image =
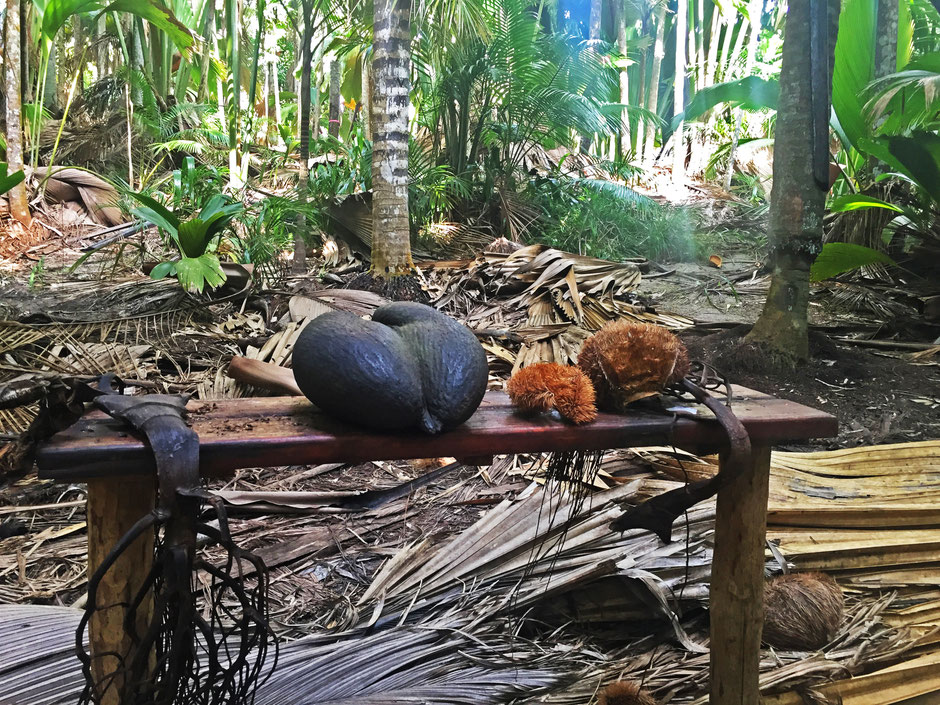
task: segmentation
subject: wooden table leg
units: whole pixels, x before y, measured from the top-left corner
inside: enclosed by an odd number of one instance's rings
[[[714,556],[712,567],[710,593],[710,705],[757,705],[759,701],[758,683],[761,636],[763,617],[764,554],[769,480],[770,447],[754,444],[752,448],[753,471],[743,475],[718,493]]]
[[[143,583],[152,566],[154,545],[152,532],[147,532],[133,543],[115,563],[99,584],[96,600],[98,607],[89,624],[89,645],[95,682],[99,684],[99,705],[120,705],[120,694],[123,684],[120,678],[108,679],[120,662],[114,654],[129,655],[132,645],[124,627],[126,607]],[[151,477],[95,478],[88,481],[87,507],[88,545],[88,570],[90,576],[98,568],[114,546],[132,527],[135,523],[153,509],[156,495],[155,480]],[[152,616],[152,602],[148,600],[137,611],[137,632],[142,633]]]

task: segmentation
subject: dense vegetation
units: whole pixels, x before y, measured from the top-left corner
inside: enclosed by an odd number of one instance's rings
[[[645,0],[529,3],[523,0],[330,4],[319,0],[10,0],[5,5],[6,146],[9,166],[0,186],[9,191],[12,215],[25,223],[30,218],[19,173],[42,166],[81,166],[116,185],[124,214],[157,225],[166,240],[152,276],[177,276],[187,289],[200,290],[224,281],[220,260],[251,262],[271,273],[293,245],[319,249],[336,237],[365,257],[376,246],[367,221],[374,178],[376,201],[387,198],[383,167],[397,141],[407,148],[409,239],[421,253],[470,251],[501,235],[517,241],[541,241],[611,260],[639,256],[667,260],[701,255],[699,224],[690,210],[639,193],[657,193],[670,201],[683,201],[686,184],[705,181],[736,194],[736,202],[750,216],[762,214],[770,177],[787,3]],[[940,15],[930,0],[843,0],[833,68],[828,243],[813,268],[817,279],[867,264],[889,263],[935,235],[940,201]],[[397,70],[404,97],[392,100],[386,82]],[[391,35],[373,33],[373,22],[388,19]],[[407,133],[389,128],[389,121],[407,119]],[[388,113],[393,103],[407,104],[407,112]],[[376,53],[404,46],[403,56]],[[373,165],[373,131],[381,131]],[[305,249],[294,247],[301,268]]]

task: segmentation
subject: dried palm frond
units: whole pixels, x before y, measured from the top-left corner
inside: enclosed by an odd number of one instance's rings
[[[255,705],[310,702],[335,705],[367,702],[386,705],[417,703],[450,704],[507,703],[513,699],[544,690],[559,681],[571,668],[560,656],[490,630],[471,635],[460,632],[463,620],[453,618],[420,628],[392,628],[370,636],[355,635],[351,638],[317,637],[294,641],[282,647],[276,669],[266,671],[267,680],[258,688]],[[21,702],[33,705],[58,705],[77,701],[83,683],[75,654],[75,629],[82,612],[67,608],[39,606],[0,606],[0,629],[11,634],[0,657],[0,702]]]
[[[120,225],[125,220],[117,204],[118,194],[113,185],[89,171],[71,167],[35,167],[31,173],[44,186],[46,196],[57,202],[79,202],[95,221],[106,226]]]

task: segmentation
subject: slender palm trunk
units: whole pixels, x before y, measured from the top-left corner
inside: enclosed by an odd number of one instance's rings
[[[874,77],[879,78],[895,72],[897,68],[897,50],[899,14],[899,3],[888,0],[878,0],[877,7],[875,56],[874,61]]]
[[[732,6],[729,17],[726,20],[726,29],[723,40],[719,59],[715,68],[715,73],[713,79],[716,83],[727,80],[728,74],[728,64],[731,46],[734,42],[734,33],[737,17],[737,13]],[[744,28],[740,27],[738,32],[743,32]]]
[[[687,68],[686,61],[686,44],[688,0],[679,0],[676,18],[676,47],[674,97],[674,116],[678,115],[684,111],[684,92]],[[674,137],[674,156],[672,176],[673,184],[677,187],[681,187],[685,181],[685,162],[686,152],[684,136],[684,121],[677,125]]]
[[[713,9],[713,16],[711,28],[709,35],[709,43],[705,66],[703,82],[703,87],[709,87],[715,83],[715,79],[717,67],[718,49],[721,43],[722,31],[724,24],[723,18],[717,6]]]
[[[306,203],[309,180],[311,84],[313,30],[315,19],[312,1],[306,0],[303,4],[303,25],[301,41],[301,84],[300,89],[299,152],[300,161],[298,191],[299,199],[302,204]],[[303,213],[299,213],[297,221],[297,226],[294,235],[294,251],[292,268],[295,273],[302,273],[306,271],[306,249],[305,236],[307,227]]]
[[[96,62],[97,72],[97,79],[99,80],[109,74],[109,44],[105,39],[106,35],[106,18],[104,12],[98,18],[95,29],[97,42]]]
[[[9,174],[23,169],[23,139],[21,102],[22,92],[20,67],[21,61],[20,0],[7,0],[6,7],[4,50],[5,87],[6,91],[6,153]],[[25,183],[20,183],[7,193],[11,216],[24,225],[29,226],[31,219],[27,202]]]
[[[329,123],[328,134],[338,139],[341,125],[341,110],[342,102],[341,93],[342,67],[338,57],[334,55],[330,61],[329,103],[328,114]]]
[[[666,2],[661,2],[657,5],[655,13],[656,33],[647,98],[647,109],[653,113],[657,113],[660,87],[660,79],[662,62],[665,56],[665,24]],[[655,140],[656,130],[651,126],[647,132],[644,153],[644,162],[647,166],[651,166],[655,160]]]
[[[624,5],[624,0],[615,1],[617,24],[617,42],[618,50],[622,57],[626,57],[627,51],[626,20],[626,9]],[[620,134],[620,155],[625,159],[632,149],[629,115],[625,111],[623,119],[624,125]],[[619,100],[621,104],[625,105],[629,104],[629,84],[628,67],[624,66],[620,68],[619,79],[619,85],[620,91]]]
[[[745,68],[745,75],[750,75],[753,71],[755,66],[761,26],[761,17],[763,6],[763,0],[750,0],[748,12],[750,20],[750,31]],[[742,119],[742,113],[740,109],[734,109],[734,126],[730,151],[728,168],[724,177],[723,186],[726,191],[730,190],[732,177],[734,172],[736,151],[739,143]]]
[[[822,245],[825,187],[817,184],[813,173],[814,135],[814,114],[828,116],[832,82],[827,80],[827,92],[822,96],[812,96],[812,74],[821,69],[813,64],[811,45],[811,10],[814,0],[790,0],[780,76],[780,101],[777,115],[769,235],[773,271],[770,289],[762,313],[746,340],[761,344],[782,361],[793,363],[804,361],[809,357],[808,328],[809,269]],[[828,61],[831,76],[835,41],[838,26],[839,0],[815,0],[828,5],[828,42],[822,61]],[[822,150],[827,145],[814,145]],[[824,106],[813,102],[823,100]]]
[[[602,0],[591,0],[588,31],[589,31],[589,40],[592,44],[600,39],[602,12]],[[589,154],[593,135],[585,134],[580,136],[580,150],[582,154]]]
[[[362,126],[365,139],[372,140],[371,118],[372,110],[372,83],[371,60],[363,56],[362,61],[361,90],[362,116]]]
[[[373,76],[375,92],[372,108],[373,157],[372,164],[373,197],[372,270],[376,277],[392,277],[412,272],[414,268],[411,256],[408,196],[408,162],[410,89],[411,85],[410,30],[411,0],[374,0]]]
[[[280,125],[282,121],[282,117],[280,99],[280,91],[278,69],[276,60],[272,58],[269,65],[271,77],[271,82],[273,97],[275,120],[276,124]],[[275,131],[275,139],[280,142],[279,132]]]

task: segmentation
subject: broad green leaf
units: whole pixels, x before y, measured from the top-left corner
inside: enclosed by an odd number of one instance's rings
[[[174,241],[178,241],[178,228],[173,224],[162,216],[163,215],[148,206],[143,206],[130,209],[131,213],[142,220],[151,224],[165,231]]]
[[[181,223],[178,230],[179,238],[179,245],[182,252],[186,257],[193,258],[197,258],[204,254],[208,243],[208,223],[199,218],[193,218]]]
[[[215,255],[206,253],[197,258],[185,257],[176,262],[176,269],[177,277],[182,287],[187,291],[194,293],[201,293],[207,283],[211,289],[223,284],[226,278],[219,261]]]
[[[5,162],[0,162],[0,195],[5,194],[17,185],[25,180],[25,172],[21,169],[11,174],[8,173],[8,164]]]
[[[894,261],[885,254],[874,249],[850,243],[838,242],[834,243],[826,243],[811,267],[810,274],[811,281],[817,282],[830,278],[842,273],[875,263],[894,265]]]
[[[163,31],[182,52],[188,49],[195,43],[192,32],[181,22],[177,18],[172,10],[157,0],[116,0],[104,8],[103,12],[127,12],[147,21],[154,27]]]
[[[902,209],[895,205],[874,197],[858,194],[848,194],[832,199],[828,209],[834,213],[851,211],[869,208],[881,208],[891,210],[899,213],[903,212]]]
[[[765,109],[776,110],[779,97],[779,82],[775,79],[764,79],[755,75],[733,81],[717,84],[704,88],[697,92],[689,102],[684,113],[678,115],[672,120],[671,131],[675,130],[681,120],[696,120],[717,105],[725,103],[741,107],[746,110],[761,110]]]
[[[47,55],[58,32],[72,15],[80,13],[97,11],[100,7],[99,0],[48,0],[41,12],[41,29],[42,49]]]
[[[873,77],[877,0],[844,0],[839,17],[838,37],[835,48],[835,59],[832,84],[832,105],[850,147],[855,147],[860,139],[869,135],[869,128],[863,112],[865,89]]]
[[[158,264],[151,270],[150,277],[155,280],[161,279],[175,272],[175,262],[162,262]]]
[[[889,136],[861,140],[860,148],[906,175],[918,185],[925,196],[936,203],[940,203],[940,137],[936,133],[916,132],[910,137]]]
[[[177,230],[180,222],[178,218],[162,204],[154,198],[141,193],[136,193],[132,192],[131,195],[138,201],[151,210],[155,212],[172,227],[167,229]]]

